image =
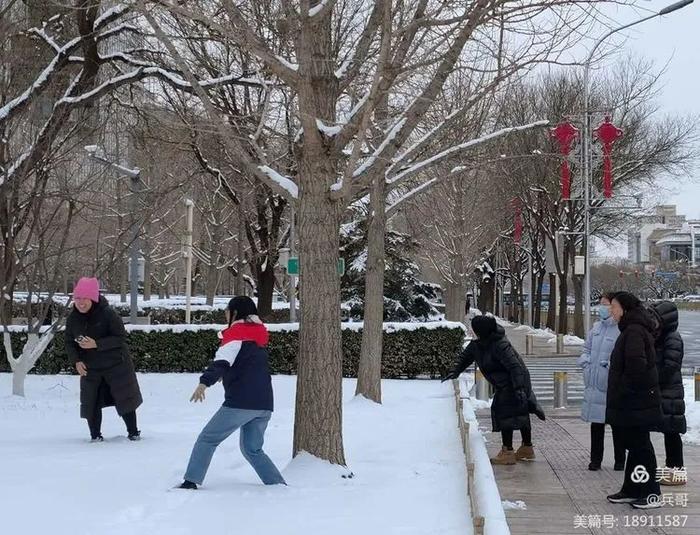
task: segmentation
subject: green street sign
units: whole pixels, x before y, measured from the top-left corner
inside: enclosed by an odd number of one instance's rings
[[[287,275],[299,275],[299,257],[290,257],[288,261],[287,268]],[[338,261],[337,268],[338,274],[342,277],[345,273],[345,259],[341,257]]]

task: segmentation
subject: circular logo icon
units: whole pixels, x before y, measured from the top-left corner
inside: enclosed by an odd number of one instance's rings
[[[638,465],[634,467],[634,468],[631,474],[631,478],[632,482],[637,483],[645,483],[649,481],[650,477],[648,472],[643,465]]]

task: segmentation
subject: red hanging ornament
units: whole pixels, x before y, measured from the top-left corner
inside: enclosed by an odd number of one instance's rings
[[[571,179],[568,158],[574,142],[579,137],[579,130],[569,122],[561,122],[554,128],[550,130],[551,137],[555,139],[559,146],[559,151],[563,157],[560,169],[561,177],[561,183],[562,199],[569,200],[571,193]]]
[[[521,242],[523,230],[522,213],[522,201],[518,198],[514,198],[511,202],[514,212],[514,243],[517,247]]]
[[[606,116],[605,120],[594,132],[596,136],[601,142],[603,149],[603,186],[605,199],[612,197],[613,185],[611,154],[613,143],[623,135],[623,131],[612,124],[609,116]]]

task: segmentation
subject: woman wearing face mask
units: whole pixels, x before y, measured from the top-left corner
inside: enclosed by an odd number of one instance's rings
[[[605,421],[609,363],[611,354],[619,334],[618,326],[610,314],[610,309],[612,294],[607,292],[601,297],[598,309],[600,321],[596,322],[586,338],[584,350],[578,361],[579,366],[583,369],[583,375],[585,388],[581,416],[583,420],[591,423],[591,446],[589,470],[596,471],[601,469],[604,451]],[[614,470],[619,471],[624,470],[625,450],[617,432],[613,429],[614,460]]]
[[[658,429],[662,422],[661,400],[653,334],[654,324],[638,298],[626,291],[614,294],[611,304],[611,314],[618,324],[620,333],[610,358],[610,365],[606,414],[606,422],[617,428],[628,454],[623,485],[620,491],[607,497],[611,503],[631,503],[634,508],[649,509],[661,506],[659,483],[656,478],[657,466],[654,449],[649,433]]]

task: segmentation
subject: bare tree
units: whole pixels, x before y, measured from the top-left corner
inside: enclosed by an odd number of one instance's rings
[[[301,281],[301,327],[294,452],[305,451],[335,463],[344,464],[341,425],[341,364],[338,259],[338,230],[347,206],[373,188],[395,187],[465,147],[432,143],[444,134],[443,125],[429,127],[425,122],[462,54],[471,54],[475,70],[493,74],[490,79],[503,77],[546,50],[560,49],[576,37],[569,29],[585,21],[594,2],[556,1],[525,4],[499,0],[488,0],[459,4],[418,0],[410,2],[310,1],[266,3],[262,18],[258,8],[228,0],[209,2],[142,1],[138,3],[162,44],[195,91],[206,114],[244,174],[261,180],[296,205],[300,245]],[[210,88],[195,83],[191,58],[178,39],[165,31],[173,22],[198,24],[192,30],[218,33],[244,50],[250,59],[246,70],[264,78],[266,86],[293,97],[292,120],[300,129],[293,146],[293,166],[277,166],[264,151],[258,151],[254,140],[231,136],[220,110],[214,106]],[[514,48],[495,73],[484,57],[493,58],[492,49],[498,49],[502,26],[517,31],[523,45]],[[489,82],[481,85],[474,97],[489,89]],[[378,203],[386,198],[377,194]]]

